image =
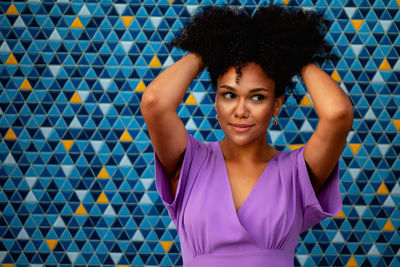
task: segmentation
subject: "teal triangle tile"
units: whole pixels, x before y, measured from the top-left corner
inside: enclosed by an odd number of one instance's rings
[[[368,26],[372,29],[373,27],[379,19],[376,13],[377,10],[370,9],[366,17],[365,18],[366,23],[370,25]]]
[[[93,6],[89,6],[87,3],[87,6],[89,9],[92,15],[95,16],[103,17],[105,16],[107,12],[104,11],[100,5]]]

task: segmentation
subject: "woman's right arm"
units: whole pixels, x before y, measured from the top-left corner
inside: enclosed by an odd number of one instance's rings
[[[147,87],[142,96],[140,107],[141,112],[147,127],[153,147],[168,177],[172,193],[172,197],[174,198],[184,154],[187,144],[187,135],[185,127],[178,115],[176,111],[182,101],[185,94],[191,83],[196,77],[205,67],[200,56],[192,52],[188,54],[159,74]]]

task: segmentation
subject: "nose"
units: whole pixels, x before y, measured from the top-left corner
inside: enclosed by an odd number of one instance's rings
[[[238,118],[244,117],[248,117],[248,113],[246,105],[246,100],[244,99],[240,99],[237,103],[236,107],[235,108],[235,117],[240,117]]]

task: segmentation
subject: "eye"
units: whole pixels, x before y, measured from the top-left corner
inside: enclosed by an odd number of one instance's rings
[[[224,97],[229,99],[233,97],[227,97],[225,96],[230,95],[234,96],[234,94],[227,92],[222,94]]]
[[[257,97],[259,98],[255,100],[257,101],[260,101],[264,99],[265,97],[262,95],[254,95],[253,98],[256,97]]]

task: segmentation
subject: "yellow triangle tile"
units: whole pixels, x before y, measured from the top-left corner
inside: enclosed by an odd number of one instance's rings
[[[9,129],[4,137],[4,139],[9,140],[16,140],[16,136],[13,130],[11,129],[13,128],[9,128]]]
[[[357,154],[361,146],[361,144],[349,144],[349,146],[355,156]]]
[[[63,140],[61,141],[65,148],[67,152],[69,151],[72,146],[74,142],[73,140]]]
[[[129,265],[117,265],[117,267],[129,267]]]
[[[139,83],[136,87],[135,90],[136,91],[141,92],[145,91],[146,87],[143,81],[141,79]]]
[[[300,104],[300,106],[312,106],[311,99],[310,101],[309,97],[305,94]]]
[[[171,5],[173,2],[173,0],[168,0],[170,3]]]
[[[133,17],[131,16],[122,16],[121,19],[125,26],[128,28],[132,21],[133,21]]]
[[[289,145],[290,150],[294,150],[298,148],[302,148],[301,147],[305,145],[303,144],[291,144],[293,145]]]
[[[400,6],[400,0],[396,0],[398,5]]]
[[[50,249],[51,250],[53,250],[55,247],[58,241],[59,240],[46,240],[46,242],[48,246]]]
[[[99,203],[109,203],[109,201],[107,197],[103,191],[98,198],[96,202]]]
[[[4,263],[3,265],[2,263],[2,267],[14,267],[14,264],[8,264]]]
[[[358,31],[364,21],[365,20],[351,20],[352,23],[354,28],[357,30],[355,31]]]
[[[83,103],[78,93],[76,91],[71,98],[70,101],[70,103]]]
[[[32,90],[32,88],[28,80],[28,79],[25,78],[23,82],[20,87],[21,90]]]
[[[82,204],[81,203],[75,213],[75,215],[88,215],[87,211],[86,210]]]
[[[161,244],[165,252],[168,252],[171,247],[173,243],[173,241],[160,241]]]
[[[84,28],[83,25],[78,17],[77,16],[71,25],[71,28]]]
[[[377,194],[385,194],[385,195],[389,194],[389,191],[384,183],[382,181],[382,183],[378,189]]]
[[[345,218],[346,217],[343,211],[344,210],[340,210],[340,211],[336,216],[335,214],[334,218]]]
[[[186,105],[196,105],[198,104],[196,100],[192,94],[191,93],[185,102]]]
[[[110,177],[106,169],[104,168],[106,167],[103,167],[98,175],[98,178],[110,178]]]
[[[383,229],[383,231],[395,231],[395,229],[393,225],[390,220],[389,218],[388,220],[384,226]]]
[[[151,67],[160,67],[162,66],[160,61],[159,60],[157,56],[154,56],[149,65]]]
[[[9,8],[6,13],[6,15],[19,15],[19,13],[16,7],[12,2]]]
[[[14,55],[12,54],[10,54],[10,55],[6,61],[5,64],[8,65],[14,65],[18,64],[18,63]]]
[[[400,131],[400,120],[392,120],[393,123],[397,130]]]
[[[336,82],[340,82],[341,80],[341,79],[337,71],[335,70],[332,74],[331,76],[333,80],[334,79]]]
[[[283,0],[283,2],[286,6],[288,4],[290,0]]]
[[[347,261],[346,267],[357,267],[359,266],[356,261],[354,257],[355,256],[351,256],[351,257],[348,262]]]
[[[133,141],[133,140],[131,136],[127,130],[125,130],[123,134],[121,136],[119,140],[120,141],[125,142],[129,142]]]
[[[389,64],[386,58],[385,58],[382,62],[379,68],[379,70],[392,70],[391,66]]]

